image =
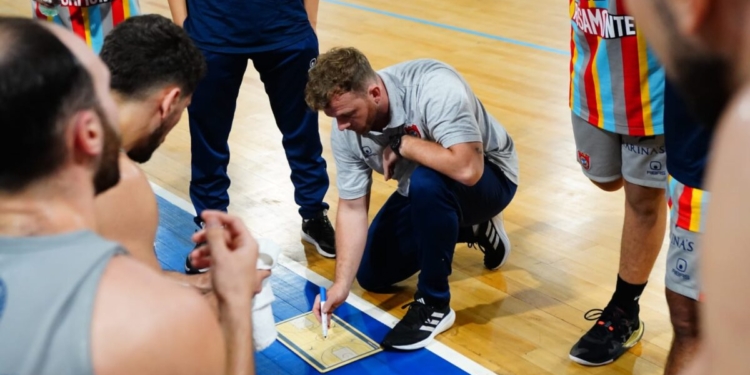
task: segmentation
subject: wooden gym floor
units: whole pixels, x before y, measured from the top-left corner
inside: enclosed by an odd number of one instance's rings
[[[498,272],[484,270],[480,251],[461,245],[456,250],[451,286],[457,318],[455,326],[438,337],[442,343],[499,374],[662,374],[672,337],[664,291],[666,241],[641,302],[641,317],[647,325],[643,341],[615,363],[605,367],[585,368],[569,361],[568,350],[593,323],[582,318],[587,309],[602,308],[613,292],[617,271],[624,202],[623,192],[607,193],[599,191],[582,174],[576,160],[568,107],[569,35],[568,5],[563,1],[478,0],[321,0],[318,25],[321,53],[335,46],[355,46],[367,54],[376,70],[407,59],[430,57],[450,63],[464,75],[489,111],[506,127],[516,143],[521,165],[521,180],[517,195],[503,216],[513,247],[508,263]],[[334,278],[334,261],[322,258],[311,246],[304,246],[299,237],[300,223],[280,136],[257,73],[249,67],[240,93],[230,145],[231,212],[242,216],[255,234],[273,239],[284,248],[285,254],[327,278]],[[187,114],[150,161],[143,166],[152,182],[189,201],[190,157]],[[399,318],[404,315],[401,305],[410,301],[416,282],[412,277],[398,295],[369,294],[355,285],[353,292]],[[337,197],[335,182],[336,172],[330,149],[331,120],[321,114],[321,136],[332,184],[325,199],[331,204],[330,219],[335,221]],[[371,219],[396,186],[374,173]],[[29,16],[30,8],[27,0],[0,0],[0,14]],[[166,0],[140,0],[144,12],[170,16]]]

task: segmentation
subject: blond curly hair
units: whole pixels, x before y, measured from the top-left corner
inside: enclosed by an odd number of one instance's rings
[[[309,78],[305,92],[305,101],[310,108],[316,111],[326,109],[332,97],[349,92],[364,93],[370,83],[377,80],[377,74],[373,69],[365,55],[354,47],[338,47],[331,50],[319,56],[317,63],[309,70]]]

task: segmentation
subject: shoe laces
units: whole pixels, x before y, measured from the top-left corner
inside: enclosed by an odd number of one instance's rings
[[[475,247],[479,249],[482,253],[486,253],[486,251],[484,247],[478,243],[476,242],[471,242],[466,244],[468,248],[473,248]]]
[[[309,221],[314,224],[314,227],[321,231],[323,235],[330,236],[334,236],[335,232],[331,223],[327,215],[324,214],[323,216],[316,218],[310,219]]]
[[[402,306],[402,309],[409,308],[407,312],[406,316],[408,316],[414,311],[417,319],[420,324],[430,321],[432,312],[433,312],[434,308],[418,301],[415,300]]]
[[[589,321],[597,321],[591,333],[596,339],[603,339],[610,335],[620,335],[625,336],[623,331],[627,331],[624,321],[625,321],[624,313],[619,309],[613,306],[608,306],[604,309],[591,309],[584,314],[584,318]]]

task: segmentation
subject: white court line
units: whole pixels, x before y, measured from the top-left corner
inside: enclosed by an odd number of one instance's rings
[[[438,341],[434,341],[426,347],[426,348],[469,374],[486,375],[491,375],[495,373],[457,352],[453,349]],[[393,327],[399,320],[399,319],[369,302],[354,294],[350,293],[346,301],[349,304],[389,327]],[[288,257],[283,254],[279,255],[279,263],[298,275],[316,284],[327,288],[331,286],[333,282],[320,275]],[[151,185],[157,195],[194,216],[195,212],[194,207],[188,202],[156,184],[151,181]]]

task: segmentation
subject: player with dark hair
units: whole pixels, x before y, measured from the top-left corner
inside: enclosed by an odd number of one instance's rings
[[[219,212],[204,212],[207,228],[194,239],[209,243],[194,255],[196,263],[205,264],[207,254],[213,264],[213,284],[218,297],[220,319],[216,319],[205,300],[192,290],[178,286],[127,255],[122,246],[96,235],[95,195],[118,183],[119,138],[116,129],[117,107],[109,91],[109,74],[105,65],[78,37],[60,27],[27,19],[0,17],[0,148],[0,156],[7,162],[0,164],[0,374],[106,375],[111,374],[254,374],[252,342],[251,300],[254,287],[258,246],[240,220]]]

